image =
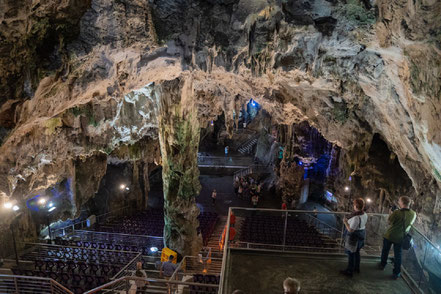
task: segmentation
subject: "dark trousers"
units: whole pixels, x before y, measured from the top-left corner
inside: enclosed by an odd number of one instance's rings
[[[346,251],[347,255],[348,253],[348,265],[346,271],[352,273],[355,271],[360,271],[360,251],[361,249],[364,245],[364,240],[359,240],[358,242],[357,249],[355,252],[351,252],[347,250]]]
[[[383,240],[383,246],[381,256],[381,263],[384,267],[387,263],[387,259],[392,245],[394,246],[394,265],[393,274],[395,275],[399,275],[401,271],[402,248],[402,247],[401,243],[396,243],[392,242],[385,238]]]

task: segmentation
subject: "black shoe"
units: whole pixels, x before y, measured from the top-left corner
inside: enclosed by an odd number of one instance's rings
[[[360,274],[360,269],[356,269],[355,268],[354,273]]]
[[[382,264],[383,263],[378,263],[378,269],[383,270],[384,270],[386,265]]]
[[[352,278],[353,276],[352,272],[350,272],[346,270],[341,270],[340,273],[341,274],[346,276]]]
[[[393,274],[392,277],[393,280],[396,280],[400,278],[400,274]]]

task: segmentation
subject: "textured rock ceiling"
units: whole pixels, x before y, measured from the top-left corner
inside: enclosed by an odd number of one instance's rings
[[[0,6],[0,118],[2,142],[0,148],[0,194],[22,197],[48,187],[62,179],[75,177],[75,160],[88,158],[100,151],[114,156],[122,145],[132,145],[146,137],[157,143],[158,130],[157,109],[163,96],[162,81],[176,79],[191,81],[201,127],[224,111],[227,127],[231,132],[233,124],[233,110],[252,97],[262,104],[277,124],[290,124],[306,120],[321,132],[325,138],[347,150],[367,151],[374,134],[378,132],[396,155],[423,201],[427,202],[426,213],[432,213],[436,197],[441,198],[441,2],[434,0],[327,1],[323,0],[296,1],[258,0],[163,1],[122,0],[62,1],[61,5],[48,1],[1,1]],[[141,152],[140,158],[151,160],[157,155]]]

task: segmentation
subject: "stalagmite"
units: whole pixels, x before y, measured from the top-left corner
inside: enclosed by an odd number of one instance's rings
[[[200,128],[193,93],[193,85],[192,80],[180,79],[163,82],[159,88],[160,94],[160,106],[158,118],[159,124],[159,138],[163,165],[164,213],[165,217],[164,238],[165,245],[183,255],[196,255],[202,247],[202,238],[197,233],[199,209],[194,201],[200,190],[200,184],[198,179],[199,173],[197,162],[197,156],[200,134]]]

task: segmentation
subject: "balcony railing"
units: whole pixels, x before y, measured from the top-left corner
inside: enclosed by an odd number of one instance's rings
[[[225,281],[225,268],[228,263],[230,249],[236,248],[265,251],[302,252],[319,252],[329,254],[344,254],[343,240],[346,233],[342,219],[349,213],[338,212],[307,211],[241,208],[231,207],[229,213],[233,212],[237,220],[235,229],[236,235],[233,240],[229,240],[230,229],[226,230],[223,247],[224,251],[220,287],[219,293],[223,293]],[[403,252],[403,261],[402,265],[412,287],[418,288],[423,292],[427,294],[441,293],[441,250],[415,228],[411,227],[411,233],[415,242],[413,248]],[[388,215],[372,213],[368,213],[368,221],[366,225],[366,234],[365,245],[361,252],[362,255],[380,257],[383,241],[383,236],[388,227]],[[227,228],[230,227],[228,216]],[[304,230],[298,229],[303,226]]]
[[[25,276],[11,275],[0,275],[0,293],[6,293],[23,294],[28,293],[51,294],[74,294],[72,292],[57,282],[53,280],[48,278],[36,277]]]

